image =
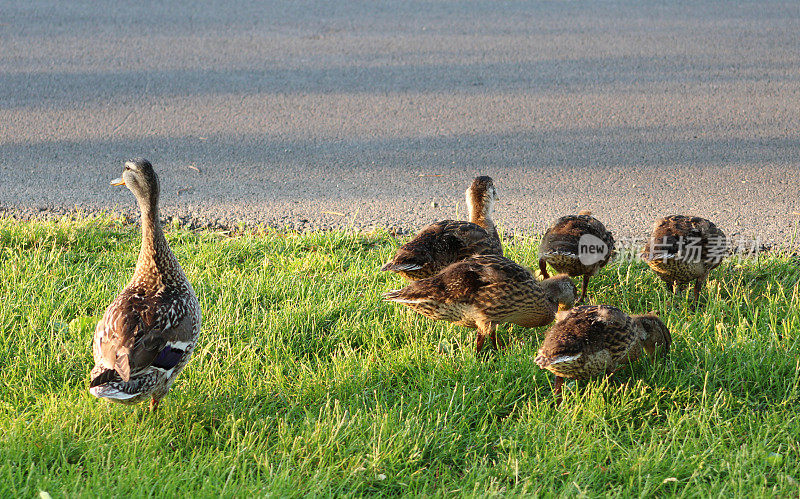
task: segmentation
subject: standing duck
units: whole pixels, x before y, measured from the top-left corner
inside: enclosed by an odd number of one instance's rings
[[[134,274],[130,282],[109,306],[96,327],[93,344],[94,367],[91,372],[90,393],[97,397],[128,404],[136,403],[150,397],[150,410],[156,410],[161,399],[166,395],[177,376],[190,359],[201,328],[201,310],[196,295],[169,246],[160,226],[158,205],[159,189],[158,178],[148,160],[138,159],[126,162],[122,178],[112,181],[112,185],[125,185],[135,196],[141,212],[142,244]]]
[[[549,329],[534,361],[540,368],[548,370],[556,375],[554,390],[560,403],[563,378],[584,379],[604,373],[611,374],[621,365],[639,359],[644,351],[649,356],[659,353],[668,354],[672,336],[662,321],[655,314],[629,316],[613,306],[605,305],[577,306],[569,311],[559,313],[555,324]]]
[[[511,323],[526,327],[540,327],[552,322],[558,310],[572,307],[577,296],[577,288],[568,276],[561,275],[539,282],[531,272],[507,258],[495,255],[478,255],[450,265],[434,276],[413,282],[403,289],[390,291],[384,294],[385,300],[400,303],[433,320],[444,320],[459,325],[478,329],[475,352],[480,353],[487,335],[495,349],[497,349],[496,330],[498,324]]]
[[[682,292],[690,282],[694,282],[694,304],[697,304],[703,282],[711,270],[719,266],[727,251],[727,242],[725,234],[713,223],[704,218],[680,215],[671,215],[656,221],[651,236],[643,250],[642,257],[650,267],[664,282],[670,292]]]
[[[544,278],[548,278],[547,266],[548,262],[557,272],[568,274],[572,277],[583,276],[582,290],[579,302],[583,302],[586,297],[588,282],[591,276],[608,263],[612,256],[615,243],[613,236],[598,219],[591,216],[591,212],[585,210],[576,215],[570,215],[559,218],[545,233],[539,249],[539,267]]]
[[[463,260],[473,255],[503,255],[501,242],[492,218],[493,204],[498,198],[492,179],[487,176],[480,176],[475,178],[465,193],[470,218],[470,222],[449,220],[444,220],[427,226],[412,239],[397,250],[393,258],[382,267],[380,271],[393,271],[410,280],[415,280],[433,276],[451,263]]]

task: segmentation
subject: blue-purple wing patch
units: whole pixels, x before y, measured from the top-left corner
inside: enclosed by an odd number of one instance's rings
[[[167,370],[172,369],[178,364],[185,354],[184,350],[172,348],[170,345],[161,350],[153,362],[151,366]]]

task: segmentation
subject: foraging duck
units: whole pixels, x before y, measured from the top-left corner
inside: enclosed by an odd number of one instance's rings
[[[138,159],[126,162],[122,178],[112,181],[112,185],[125,185],[135,196],[141,213],[142,243],[134,274],[130,282],[110,305],[97,325],[93,343],[93,354],[96,365],[91,372],[90,393],[96,397],[127,404],[136,403],[150,397],[150,409],[154,411],[190,358],[201,328],[201,310],[196,295],[169,246],[161,228],[158,209],[159,183],[152,166],[147,160]]]
[[[631,361],[637,361],[645,352],[649,357],[658,354],[668,354],[671,343],[671,334],[662,321],[654,314],[629,316],[617,308],[609,305],[583,305],[558,314],[557,321],[548,331],[534,361],[540,368],[548,370],[557,375],[554,390],[560,403],[563,378],[584,379],[603,373],[612,374],[619,366]]]
[[[470,221],[443,220],[426,227],[412,239],[397,250],[393,258],[382,267],[380,271],[393,271],[412,281],[432,276],[452,263],[463,260],[473,255],[503,255],[501,242],[492,218],[493,204],[498,198],[492,179],[487,176],[480,176],[476,177],[465,193],[469,213]]]
[[[498,324],[511,323],[526,327],[543,326],[553,321],[557,310],[572,307],[577,296],[577,288],[568,276],[561,275],[539,282],[531,272],[507,258],[495,255],[477,255],[460,262],[453,263],[434,276],[413,282],[403,289],[389,291],[384,294],[384,299],[406,305],[415,311],[434,320],[444,320],[459,325],[478,329],[475,352],[480,353],[487,335],[495,349],[497,349],[496,330]]]
[[[694,304],[698,302],[702,284],[711,270],[719,266],[727,251],[727,242],[725,234],[713,223],[704,218],[680,215],[671,215],[663,218],[655,222],[652,234],[641,255],[650,267],[664,282],[669,292],[683,291],[690,282],[694,281]]]
[[[548,262],[558,273],[567,273],[572,277],[583,276],[582,290],[579,302],[583,302],[586,297],[587,288],[590,277],[607,264],[611,258],[613,253],[615,242],[612,235],[601,222],[592,216],[590,211],[585,210],[576,215],[569,215],[559,218],[545,233],[539,249],[539,262],[540,270],[544,278],[548,278],[547,266]]]

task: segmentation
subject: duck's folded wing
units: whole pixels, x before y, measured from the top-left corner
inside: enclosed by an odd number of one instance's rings
[[[106,311],[102,320],[98,323],[95,333],[93,351],[97,367],[103,368],[102,374],[92,379],[92,387],[104,382],[99,378],[106,378],[117,375],[124,381],[129,381],[131,372],[131,351],[142,325],[141,311],[134,296],[128,298],[124,291]]]
[[[117,307],[110,307],[103,319],[98,325],[95,337],[95,359],[97,364],[105,369],[92,380],[92,387],[103,383],[101,378],[118,377],[126,382],[132,377],[151,366],[167,370],[173,368],[185,356],[192,333],[192,320],[185,313],[176,324],[171,323],[177,315],[173,313],[152,313],[153,305],[144,305],[131,301]]]
[[[490,234],[483,228],[473,223],[463,221],[443,220],[426,227],[412,239],[398,249],[393,258],[382,267],[382,271],[410,272],[423,270],[431,275],[450,264],[464,259],[476,254],[498,254],[503,253],[498,243],[493,241]]]
[[[392,259],[379,270],[384,271],[411,271],[424,269],[434,263],[434,256],[436,239],[440,235],[443,228],[449,221],[445,220],[427,226],[409,241],[400,247],[396,252]]]
[[[500,249],[497,244],[493,241],[490,233],[482,227],[473,223],[472,222],[452,222],[443,232],[441,240],[441,252],[451,255],[460,260],[476,254],[497,254]]]

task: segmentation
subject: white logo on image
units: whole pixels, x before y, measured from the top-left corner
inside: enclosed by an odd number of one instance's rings
[[[609,251],[609,249],[605,242],[599,238],[590,234],[583,234],[578,241],[578,255],[579,259],[583,265],[591,265],[599,262],[605,259]]]

